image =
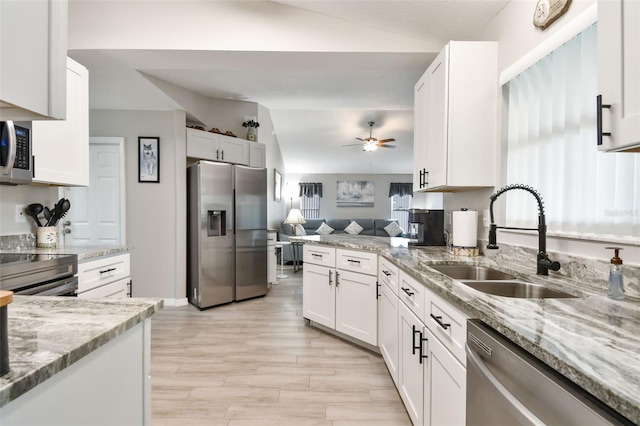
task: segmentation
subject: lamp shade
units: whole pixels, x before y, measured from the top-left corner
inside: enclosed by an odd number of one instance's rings
[[[306,221],[303,216],[300,210],[298,209],[291,209],[287,217],[284,222],[286,224],[290,224],[294,225],[306,223]]]

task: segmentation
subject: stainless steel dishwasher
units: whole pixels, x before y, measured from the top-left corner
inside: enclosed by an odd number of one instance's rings
[[[564,426],[571,425],[589,426],[606,425],[632,425],[628,421],[497,332],[478,320],[468,320],[466,349],[467,359],[466,426],[560,425]]]

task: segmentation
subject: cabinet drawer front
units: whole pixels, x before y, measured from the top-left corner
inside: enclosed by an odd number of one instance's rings
[[[386,285],[394,294],[398,295],[399,285],[399,271],[398,267],[394,265],[387,260],[383,257],[379,256],[378,278],[380,282]]]
[[[127,285],[129,282],[129,278],[121,280],[104,285],[82,293],[78,293],[78,298],[88,299],[89,298],[127,298]]]
[[[129,254],[121,255],[103,258],[97,260],[78,264],[78,275],[79,281],[78,286],[78,292],[80,293],[129,277],[130,273],[130,258]]]
[[[427,290],[425,297],[425,314],[423,320],[430,330],[442,343],[462,364],[466,366],[466,359],[465,348],[466,334],[467,316],[459,310],[432,292]]]
[[[424,316],[425,289],[423,285],[413,278],[408,275],[403,271],[400,271],[399,278],[399,287],[398,296],[418,318],[423,318]]]
[[[313,245],[304,244],[303,249],[303,261],[306,265],[306,263],[315,264],[330,267],[335,267],[335,258],[336,250],[335,248]]]
[[[377,255],[374,253],[340,249],[337,249],[336,258],[337,268],[340,269],[364,274],[376,276],[378,271],[377,262]]]

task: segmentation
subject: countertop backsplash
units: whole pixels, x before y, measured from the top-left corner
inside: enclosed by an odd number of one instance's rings
[[[549,271],[550,275],[560,275],[569,279],[583,283],[588,288],[598,292],[607,293],[610,262],[605,260],[582,257],[548,251],[549,255],[552,260],[560,262],[561,268],[558,272]],[[493,260],[498,264],[511,264],[516,261],[525,273],[536,275],[536,259],[537,249],[500,243],[500,248],[496,250],[483,249],[482,254],[488,258]],[[640,298],[640,267],[623,264],[624,287],[626,296]],[[486,247],[488,240],[481,240],[481,247]]]

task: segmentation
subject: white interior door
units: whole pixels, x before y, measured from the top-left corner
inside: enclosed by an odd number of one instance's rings
[[[124,137],[91,137],[90,142],[90,187],[67,187],[63,189],[64,197],[70,200],[72,206],[63,221],[64,244],[74,246],[101,245],[126,245],[125,230],[125,214],[124,161]]]

